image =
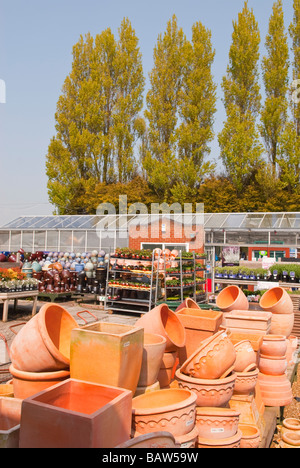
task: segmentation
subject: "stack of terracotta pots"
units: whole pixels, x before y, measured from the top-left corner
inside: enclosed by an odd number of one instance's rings
[[[234,395],[249,395],[254,392],[256,385],[259,371],[256,365],[256,355],[253,349],[249,340],[244,340],[233,345],[236,351],[236,361],[234,366],[234,370],[236,373],[236,378],[234,390]]]
[[[196,425],[198,429],[198,438],[197,440],[198,448],[240,448],[242,434],[239,428],[239,420],[240,412],[229,408],[207,407],[197,407],[196,416]]]
[[[69,378],[70,374],[70,338],[72,329],[77,326],[77,322],[65,309],[58,305],[52,303],[43,305],[38,313],[28,321],[16,335],[12,342],[10,349],[11,364],[9,369],[12,376],[14,395],[17,398],[26,398],[50,386]]]
[[[273,287],[265,292],[261,298],[259,304],[261,308],[265,311],[272,313],[270,333],[277,335],[283,335],[286,337],[290,336],[293,328],[294,322],[294,317],[293,304],[292,300],[289,295],[284,288],[280,287]]]
[[[286,353],[287,351],[287,338],[283,335],[276,335],[270,334],[264,336],[260,351],[258,380],[261,391],[262,398],[265,405],[272,406],[284,406],[292,402],[292,391],[291,384],[286,375],[287,365]]]

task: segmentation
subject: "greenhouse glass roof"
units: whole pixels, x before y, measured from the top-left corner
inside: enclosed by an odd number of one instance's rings
[[[137,214],[135,215],[78,215],[26,216],[21,216],[1,227],[2,230],[94,230],[100,226],[104,229],[121,230],[126,230],[130,224],[140,222],[145,223],[149,223],[158,216],[167,216],[171,218],[175,221],[182,222],[184,216],[184,221],[194,224],[198,215],[189,214],[185,215],[179,214],[166,214],[155,215],[145,214],[141,215]],[[203,221],[205,230],[216,230],[220,229],[229,230],[296,230],[300,229],[300,212],[277,212],[275,213],[207,213],[201,214]]]

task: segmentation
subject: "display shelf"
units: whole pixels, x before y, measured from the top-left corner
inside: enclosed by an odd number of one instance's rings
[[[215,282],[218,283],[223,284],[229,284],[238,285],[242,284],[247,285],[257,285],[257,283],[261,282],[268,283],[272,283],[268,280],[264,280],[264,279],[259,280],[235,279],[231,279],[215,278]],[[300,283],[287,283],[279,281],[277,281],[278,285],[285,288],[300,288]]]

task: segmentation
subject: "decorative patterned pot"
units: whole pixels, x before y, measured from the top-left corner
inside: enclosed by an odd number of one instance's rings
[[[197,398],[196,402],[197,406],[225,407],[233,395],[233,393],[236,377],[236,373],[233,372],[228,376],[224,378],[214,379],[199,379],[185,375],[178,368],[174,374],[180,388],[188,389],[196,394]]]
[[[68,311],[62,307],[53,303],[49,303],[42,306],[38,313],[27,322],[18,333],[13,340],[10,349],[11,361],[15,369],[17,369],[28,372],[46,372],[59,370],[68,368],[70,364],[70,341],[72,329],[78,326],[76,321]]]
[[[184,449],[191,448],[196,448],[198,437],[198,427],[195,425],[193,429],[188,433],[180,436],[176,436],[176,442],[179,447]]]
[[[164,430],[172,433],[174,437],[184,435],[191,431],[195,425],[196,407],[196,395],[191,391],[178,388],[172,388],[148,393],[133,398],[132,403],[132,430],[142,434],[151,432]]]
[[[200,346],[181,366],[180,371],[183,373],[199,379],[216,379],[222,377],[226,371],[234,365],[236,358],[236,354],[234,346],[224,331],[219,331],[202,342]]]
[[[259,428],[254,425],[246,424],[239,424],[239,429],[242,433],[242,435],[240,443],[240,448],[258,448],[260,443],[261,437]]]
[[[224,288],[218,295],[216,299],[216,304],[218,308],[225,312],[228,312],[232,310],[249,310],[249,303],[247,298],[243,291],[237,285],[231,285]]]
[[[214,439],[220,439],[227,438],[233,436],[237,433],[239,421],[240,412],[234,410],[229,408],[207,407],[196,407],[196,423],[198,430],[199,437],[203,438]]]
[[[248,366],[252,364],[256,364],[257,359],[256,354],[251,345],[251,342],[248,340],[244,340],[235,344],[234,346],[236,353],[236,358],[234,366],[234,371],[239,372],[243,372]]]
[[[275,287],[266,291],[262,296],[259,303],[260,307],[265,310],[277,314],[293,314],[293,304],[292,300],[289,295],[284,288],[280,287]]]
[[[266,356],[262,354],[260,354],[259,365],[259,369],[263,374],[272,375],[280,375],[284,374],[287,368],[287,361],[285,357],[286,356]]]
[[[260,350],[261,354],[265,355],[266,356],[273,356],[282,357],[286,356],[287,348],[287,340],[285,336],[283,335],[276,335],[270,334],[264,336]]]
[[[160,335],[165,337],[167,341],[165,352],[173,351],[179,347],[184,347],[186,340],[186,335],[185,330],[178,317],[174,312],[170,310],[167,304],[161,304],[146,313],[136,321],[135,326],[144,328],[145,333],[151,333]]]
[[[234,390],[234,395],[249,395],[252,391],[253,393],[257,382],[257,381],[259,370],[259,369],[255,367],[255,369],[251,371],[245,372],[237,372],[236,374],[236,378]]]
[[[138,387],[149,386],[154,384],[157,380],[158,374],[162,364],[162,361],[166,346],[166,340],[163,336],[145,333],[144,336],[143,352],[141,368],[140,375],[138,383]]]
[[[218,439],[214,439],[204,438],[198,437],[198,448],[240,448],[240,442],[242,437],[242,433],[239,429],[236,434],[233,436],[228,438]]]

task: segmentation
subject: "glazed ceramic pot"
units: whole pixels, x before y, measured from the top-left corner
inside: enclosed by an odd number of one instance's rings
[[[227,405],[233,394],[236,377],[236,373],[233,372],[225,378],[213,379],[199,379],[183,374],[180,369],[177,369],[175,373],[175,377],[180,388],[188,389],[196,394],[197,398],[196,402],[197,406],[223,407]]]
[[[257,426],[248,424],[239,424],[238,428],[242,433],[241,441],[240,442],[240,448],[258,448],[260,443],[261,437],[259,428]]]
[[[230,408],[206,407],[196,407],[196,424],[198,429],[198,433],[199,437],[203,438],[214,439],[221,439],[231,437],[237,433],[239,421],[240,412],[237,411]]]
[[[236,434],[230,437],[221,439],[214,439],[204,438],[198,437],[198,441],[197,444],[198,448],[240,448],[240,442],[242,437],[242,433],[239,429]]]
[[[164,430],[172,433],[174,437],[186,434],[192,430],[195,424],[196,408],[196,395],[191,391],[178,388],[172,388],[146,393],[133,398],[132,403],[132,430],[136,431],[140,434]]]
[[[234,344],[234,346],[236,353],[236,358],[234,366],[234,371],[239,372],[243,372],[248,366],[252,364],[256,364],[257,359],[256,354],[251,345],[251,342],[248,340],[244,340]]]
[[[157,381],[158,374],[162,364],[162,361],[166,346],[166,340],[163,336],[152,334],[145,333],[144,338],[143,351],[141,368],[140,375],[138,383],[138,387],[149,386],[153,384]]]
[[[259,372],[258,377],[258,382],[260,389],[263,402],[267,406],[285,406],[291,403],[293,398],[291,383],[285,374],[279,375],[269,375]]]
[[[179,361],[182,365],[184,361],[193,354],[200,345],[203,340],[211,336],[218,331],[223,319],[223,313],[219,311],[197,309],[195,308],[182,308],[176,313],[185,329],[186,335],[186,342],[185,346],[179,349]]]
[[[174,367],[176,363],[178,352],[177,354],[177,350],[172,352],[165,352],[163,355],[161,366],[159,370],[157,380],[159,381],[160,387],[160,388],[164,388],[169,386],[173,377],[173,373]]]
[[[291,298],[284,288],[280,287],[275,287],[266,291],[262,296],[259,303],[260,307],[265,310],[277,314],[293,314],[293,303]]]
[[[28,372],[48,372],[68,368],[70,364],[70,341],[72,329],[77,326],[77,322],[67,310],[57,304],[49,303],[42,306],[38,313],[27,322],[18,333],[13,340],[10,349],[11,361],[15,369],[22,370]]]
[[[236,358],[236,354],[234,346],[225,332],[219,331],[202,342],[200,346],[182,365],[180,369],[181,373],[200,379],[216,379],[222,377],[234,365]]]
[[[12,381],[13,385],[14,397],[17,398],[24,399],[37,393],[53,385],[69,378],[70,374],[69,370],[64,370],[45,372],[29,372],[23,371],[16,369],[11,363],[9,370],[12,375]]]
[[[265,355],[266,356],[279,356],[283,357],[286,356],[287,348],[287,341],[286,337],[282,335],[277,335],[269,334],[264,336],[260,350],[261,354]]]
[[[165,449],[169,448],[171,449],[176,447],[176,441],[173,435],[166,431],[159,431],[157,432],[149,433],[141,435],[135,436],[127,441],[115,447],[116,449],[139,448],[143,448],[143,449],[147,448],[158,449],[162,448]]]
[[[22,403],[22,399],[5,397],[0,397],[0,412],[1,416],[0,421],[0,448],[19,448],[19,437]]]
[[[166,352],[171,351],[179,347],[184,347],[186,340],[186,335],[185,330],[178,317],[174,312],[170,310],[167,304],[161,304],[146,313],[136,321],[135,326],[144,328],[145,333],[157,334],[166,337]]]
[[[130,390],[135,393],[137,387],[141,369],[143,355],[144,331],[141,327],[109,322],[103,322],[99,321],[88,324],[79,328],[77,327],[72,330],[70,344],[70,377],[76,379],[96,383],[124,388]]]
[[[128,440],[130,436],[132,394],[130,390],[70,379],[52,386],[24,400],[22,404],[22,409],[20,431],[20,448],[112,448]]]
[[[271,321],[270,334],[279,335],[284,335],[285,337],[289,337],[292,331],[294,324],[294,313],[289,314],[285,314],[274,313],[272,316]]]
[[[187,298],[176,308],[175,312],[177,312],[182,309],[186,308],[191,309],[200,309],[199,305],[191,298]]]
[[[287,362],[285,356],[268,356],[261,354],[260,353],[259,365],[259,369],[263,374],[272,375],[279,375],[284,374],[287,368]]]
[[[232,310],[249,310],[249,303],[247,298],[243,291],[237,285],[231,285],[224,288],[218,295],[216,299],[216,304],[218,308],[225,312],[228,312]]]
[[[259,371],[259,369],[255,367],[255,369],[250,371],[242,372],[236,372],[236,378],[234,390],[234,395],[248,395],[255,391],[254,390],[256,385]]]

